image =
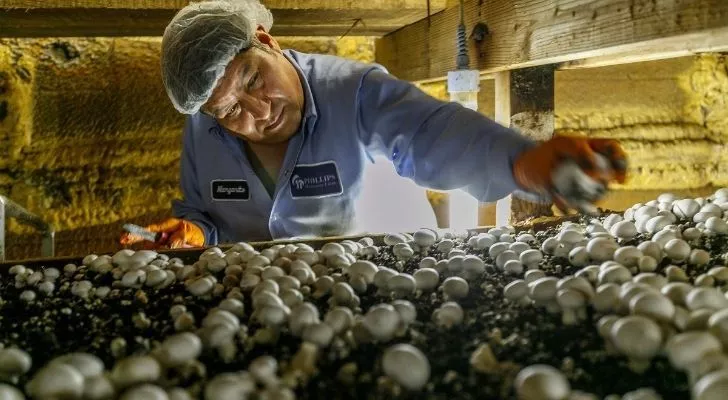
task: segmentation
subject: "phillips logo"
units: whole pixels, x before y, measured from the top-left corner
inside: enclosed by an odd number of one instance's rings
[[[303,189],[305,185],[305,181],[298,175],[294,175],[292,178],[292,182],[296,189],[301,190]]]

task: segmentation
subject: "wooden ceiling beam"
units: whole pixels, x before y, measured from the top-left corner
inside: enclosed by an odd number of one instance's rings
[[[66,37],[89,36],[161,36],[167,24],[179,9],[189,2],[184,0],[70,0],[0,0],[0,37]],[[284,0],[263,1],[273,14],[274,23],[271,33],[281,36],[338,36],[346,34],[352,36],[380,36],[427,17],[427,0],[312,0],[306,1]],[[430,13],[443,10],[447,0],[430,0]]]
[[[470,31],[479,22],[487,25],[489,33],[482,41],[469,40],[470,67],[488,73],[548,64],[563,64],[567,69],[630,62],[728,49],[728,2],[724,0],[491,0],[465,0],[466,25]],[[398,77],[412,81],[439,80],[456,67],[456,33],[460,15],[459,7],[452,7],[432,16],[429,21],[419,21],[379,39],[376,45],[376,59]]]

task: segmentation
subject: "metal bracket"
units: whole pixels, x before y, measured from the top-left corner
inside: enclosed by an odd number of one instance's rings
[[[5,196],[0,195],[0,262],[4,262],[6,257],[5,250],[5,236],[6,218],[14,218],[23,224],[34,227],[43,234],[41,246],[41,257],[53,257],[55,253],[55,245],[54,240],[55,232],[52,226],[44,221],[39,217],[31,213]]]

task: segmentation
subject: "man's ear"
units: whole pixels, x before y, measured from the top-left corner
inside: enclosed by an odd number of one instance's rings
[[[260,24],[255,33],[256,37],[260,42],[274,50],[281,50],[280,46],[273,36],[266,32],[264,28]]]

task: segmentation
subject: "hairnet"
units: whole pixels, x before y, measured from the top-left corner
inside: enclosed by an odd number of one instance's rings
[[[221,0],[193,3],[180,10],[168,25],[163,36],[161,61],[163,82],[168,95],[174,106],[180,113],[193,114],[208,100],[230,61],[238,54],[251,46],[258,25],[262,25],[267,32],[271,27],[273,22],[272,14],[257,0]]]

